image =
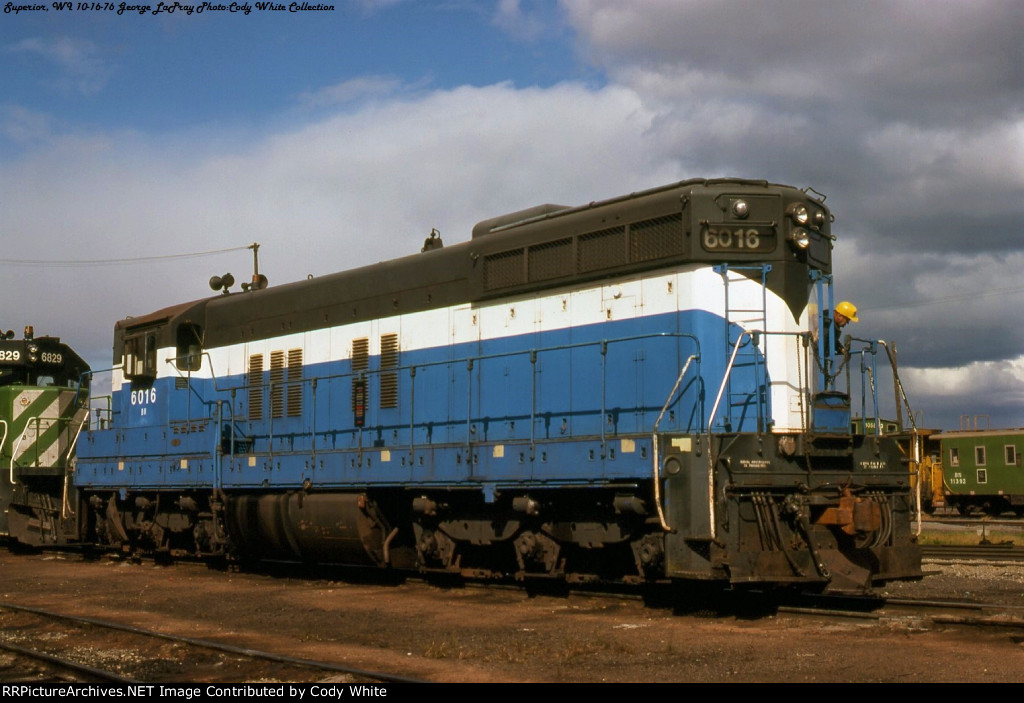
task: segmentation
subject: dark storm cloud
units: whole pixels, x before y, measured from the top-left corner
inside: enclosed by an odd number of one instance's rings
[[[855,334],[896,342],[903,364],[918,370],[919,393],[948,421],[973,393],[1001,393],[991,404],[1002,418],[1024,398],[1024,374],[1016,368],[1024,350],[1024,336],[1008,318],[1024,301],[1024,285],[1016,286],[1024,257],[1024,165],[1024,4],[1016,0],[975,2],[920,0],[825,3],[802,0],[723,0],[653,1],[632,5],[612,1],[566,0],[567,16],[577,31],[583,56],[606,69],[612,81],[631,87],[654,116],[648,136],[658,151],[675,160],[690,175],[733,175],[787,182],[821,191],[836,216],[836,295],[856,301],[863,312]],[[956,393],[945,388],[956,379]]]
[[[297,83],[289,88],[300,108],[234,131],[181,117],[182,129],[163,132],[143,125],[104,129],[81,126],[62,112],[7,102],[0,106],[0,134],[18,148],[0,156],[0,191],[6,194],[5,226],[18,240],[19,258],[96,258],[96,251],[128,257],[233,247],[257,241],[272,285],[417,251],[432,226],[441,229],[446,241],[462,241],[479,219],[546,202],[578,204],[693,177],[737,176],[782,182],[823,192],[836,217],[836,295],[855,301],[862,311],[856,334],[896,342],[918,396],[951,411],[973,394],[1000,390],[999,408],[1024,398],[1024,342],[1009,319],[1024,301],[1016,283],[1024,262],[1024,123],[1024,2],[935,1],[830,3],[805,1],[563,0],[564,18],[573,33],[583,69],[546,88],[509,81],[433,90],[421,81],[431,57],[416,56],[411,72],[339,73],[335,84]],[[156,274],[139,266],[88,279],[90,295],[37,295],[39,271],[5,268],[14,326],[30,322],[100,353],[95,363],[109,365],[112,320],[206,294],[209,275],[243,271],[252,264],[245,254]],[[12,60],[39,59],[41,83],[60,61],[105,57],[103,46],[32,40],[5,46]],[[548,5],[500,2],[496,23],[527,42],[537,28],[552,23]]]
[[[928,123],[958,123],[971,116],[986,119],[1019,102],[1024,80],[1024,51],[1021,40],[1024,29],[1024,5],[1014,0],[965,2],[961,0],[873,1],[850,3],[824,3],[813,0],[791,0],[784,2],[699,0],[650,2],[630,6],[617,2],[570,2],[566,6],[588,44],[588,55],[614,73],[631,64],[648,67],[684,66],[689,71],[699,72],[724,85],[741,82],[750,96],[775,95],[791,101],[802,110],[819,102],[844,104],[886,121],[905,116]],[[959,108],[951,112],[942,106],[951,103]]]

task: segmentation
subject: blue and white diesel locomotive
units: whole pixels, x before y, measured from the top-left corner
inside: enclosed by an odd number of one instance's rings
[[[831,302],[832,216],[819,199],[797,189],[756,180],[691,180],[578,207],[545,205],[480,222],[469,241],[446,247],[433,232],[420,254],[271,288],[257,274],[243,289],[116,322],[111,413],[80,440],[74,480],[81,494],[80,538],[121,549],[273,560],[366,565],[477,577],[619,582],[710,581],[726,584],[791,584],[836,591],[865,590],[882,581],[921,577],[919,548],[910,533],[910,481],[896,444],[884,437],[852,434],[849,396],[833,388],[840,362],[820,317]]]

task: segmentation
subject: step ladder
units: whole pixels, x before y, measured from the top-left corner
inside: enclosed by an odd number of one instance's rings
[[[726,360],[733,359],[733,365],[726,380],[721,415],[721,424],[726,431],[738,431],[749,426],[751,419],[756,417],[756,430],[762,432],[768,429],[768,397],[766,364],[767,359],[763,333],[766,329],[767,307],[767,277],[772,268],[771,264],[745,265],[721,264],[714,267],[714,271],[722,276],[724,297],[724,328]],[[760,282],[759,307],[739,307],[738,295],[730,292],[739,282]],[[748,333],[743,334],[735,325]]]

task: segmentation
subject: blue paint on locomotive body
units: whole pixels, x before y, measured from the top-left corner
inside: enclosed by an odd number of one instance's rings
[[[189,378],[190,388],[175,387],[182,379],[158,377],[149,388],[132,390],[127,383],[114,392],[114,427],[90,432],[79,445],[76,483],[86,488],[119,487],[156,489],[296,487],[308,481],[321,488],[361,488],[369,486],[596,485],[651,477],[651,433],[677,377],[690,356],[696,357],[661,421],[659,432],[695,434],[707,431],[708,414],[729,357],[725,319],[704,311],[691,310],[402,352],[395,367],[382,370],[380,356],[370,357],[367,370],[354,372],[349,359],[304,366],[302,380],[270,390],[269,371],[264,371],[264,419],[249,420],[249,377]],[[731,396],[747,399],[720,409],[713,427],[749,433],[758,429],[756,398],[764,398],[762,412],[770,418],[764,357],[755,351],[754,361],[732,369]],[[363,426],[357,428],[353,405],[353,379],[366,381],[366,414]],[[395,407],[381,407],[381,378],[391,372],[397,382]],[[730,339],[738,338],[739,328],[731,324]]]

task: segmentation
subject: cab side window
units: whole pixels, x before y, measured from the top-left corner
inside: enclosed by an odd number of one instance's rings
[[[157,372],[157,349],[156,336],[154,332],[148,332],[125,339],[124,348],[124,375],[131,380],[151,380],[156,378]]]
[[[190,323],[184,323],[178,326],[176,334],[176,367],[183,371],[196,371],[200,369],[202,364],[202,332],[200,326]]]

